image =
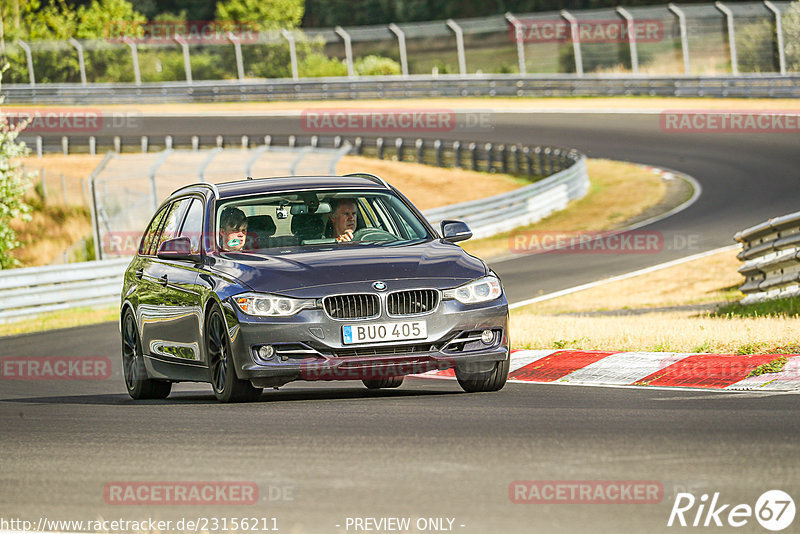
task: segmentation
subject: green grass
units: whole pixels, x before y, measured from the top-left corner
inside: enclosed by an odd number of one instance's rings
[[[793,297],[789,298],[772,300],[758,303],[743,305],[737,302],[731,303],[721,307],[712,315],[720,317],[763,317],[778,316],[795,317],[800,316],[800,297]]]
[[[770,373],[777,373],[783,370],[787,360],[785,356],[782,356],[770,362],[761,365],[756,368],[749,373],[747,377],[759,376],[763,374]]]

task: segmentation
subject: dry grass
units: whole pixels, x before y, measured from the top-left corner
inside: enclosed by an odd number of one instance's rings
[[[0,336],[7,336],[56,329],[73,327],[112,321],[117,321],[119,317],[119,306],[99,308],[79,308],[43,314],[34,318],[8,323],[0,323]]]
[[[566,232],[607,230],[617,227],[625,221],[643,212],[660,201],[666,192],[666,186],[660,176],[637,165],[621,162],[599,159],[590,159],[587,166],[591,184],[590,190],[584,198],[571,202],[567,209],[556,213],[532,225],[485,239],[467,241],[462,244],[463,248],[471,254],[484,258],[503,256],[511,253],[509,244],[515,233],[528,230]]]
[[[66,204],[78,206],[88,206],[88,198],[84,197],[84,182],[102,160],[104,156],[76,155],[67,156],[61,155],[46,155],[42,157],[30,157],[20,160],[28,173],[37,173],[32,179],[33,183],[39,183],[44,178],[46,185],[48,203]],[[65,203],[61,179],[63,173],[65,181],[67,195]]]
[[[59,206],[47,206],[34,210],[31,222],[13,221],[11,227],[17,232],[17,237],[23,245],[11,252],[24,266],[29,267],[49,264],[60,259],[64,252],[81,239],[91,235],[90,215],[87,209],[81,207]]]
[[[516,348],[564,348],[610,350],[741,353],[772,353],[797,352],[800,348],[800,318],[774,317],[770,318],[716,317],[705,311],[687,310],[657,311],[658,308],[735,301],[742,297],[736,288],[744,281],[735,269],[741,264],[735,259],[736,251],[727,251],[718,254],[630,279],[613,282],[554,299],[533,304],[513,311],[511,317],[512,339]],[[597,311],[616,312],[603,314],[587,315]]]
[[[188,113],[211,112],[221,113],[233,111],[265,112],[283,110],[332,109],[440,109],[470,109],[481,110],[511,108],[534,110],[573,109],[606,109],[613,110],[644,109],[651,110],[676,109],[800,110],[800,103],[795,99],[758,99],[736,98],[713,99],[703,98],[657,97],[637,97],[535,97],[503,98],[499,97],[443,99],[365,100],[268,102],[183,104],[179,103],[162,104],[116,105],[99,105],[92,108],[107,111],[129,111],[145,113]],[[4,108],[12,109],[16,106],[5,104]]]
[[[460,202],[478,199],[499,194],[521,187],[525,182],[515,179],[508,175],[478,172],[454,168],[442,168],[410,162],[402,162],[358,156],[346,156],[337,164],[337,173],[342,174],[358,172],[366,172],[378,175],[397,188],[413,202],[419,209],[423,210],[450,204],[456,199]]]

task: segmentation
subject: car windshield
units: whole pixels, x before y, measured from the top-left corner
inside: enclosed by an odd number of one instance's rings
[[[387,191],[322,190],[291,193],[269,194],[228,199],[218,204],[216,216],[216,231],[218,246],[222,251],[248,252],[323,245],[342,245],[365,244],[393,245],[429,239],[433,237],[415,214],[400,198]]]

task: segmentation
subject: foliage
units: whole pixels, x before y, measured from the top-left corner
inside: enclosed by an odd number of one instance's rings
[[[220,21],[252,24],[263,30],[265,29],[295,28],[303,18],[304,8],[304,0],[223,0],[216,3],[216,19]]]
[[[5,269],[17,265],[17,261],[9,252],[19,245],[15,232],[10,226],[11,220],[20,217],[29,220],[30,207],[24,202],[24,196],[28,180],[16,159],[26,156],[29,151],[25,144],[17,141],[21,126],[10,127],[5,116],[0,111],[0,269]],[[3,68],[0,72],[0,82],[2,78]]]
[[[305,57],[298,67],[300,77],[318,77],[347,76],[347,68],[345,64],[337,58],[330,58],[319,52],[312,52]]]
[[[783,17],[784,44],[786,61],[788,71],[800,72],[800,2],[793,2]]]
[[[359,58],[354,62],[354,70],[356,75],[363,76],[386,75],[397,75],[401,74],[401,65],[397,62],[390,58],[373,55]]]
[[[779,71],[778,64],[777,49],[775,45],[775,28],[773,22],[765,19],[757,23],[747,25],[736,30],[737,59],[740,72],[775,72]]]

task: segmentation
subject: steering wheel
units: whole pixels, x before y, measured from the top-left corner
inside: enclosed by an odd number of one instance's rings
[[[376,242],[387,241],[393,241],[397,239],[393,234],[378,228],[370,227],[365,227],[354,232],[352,239],[352,241]]]

